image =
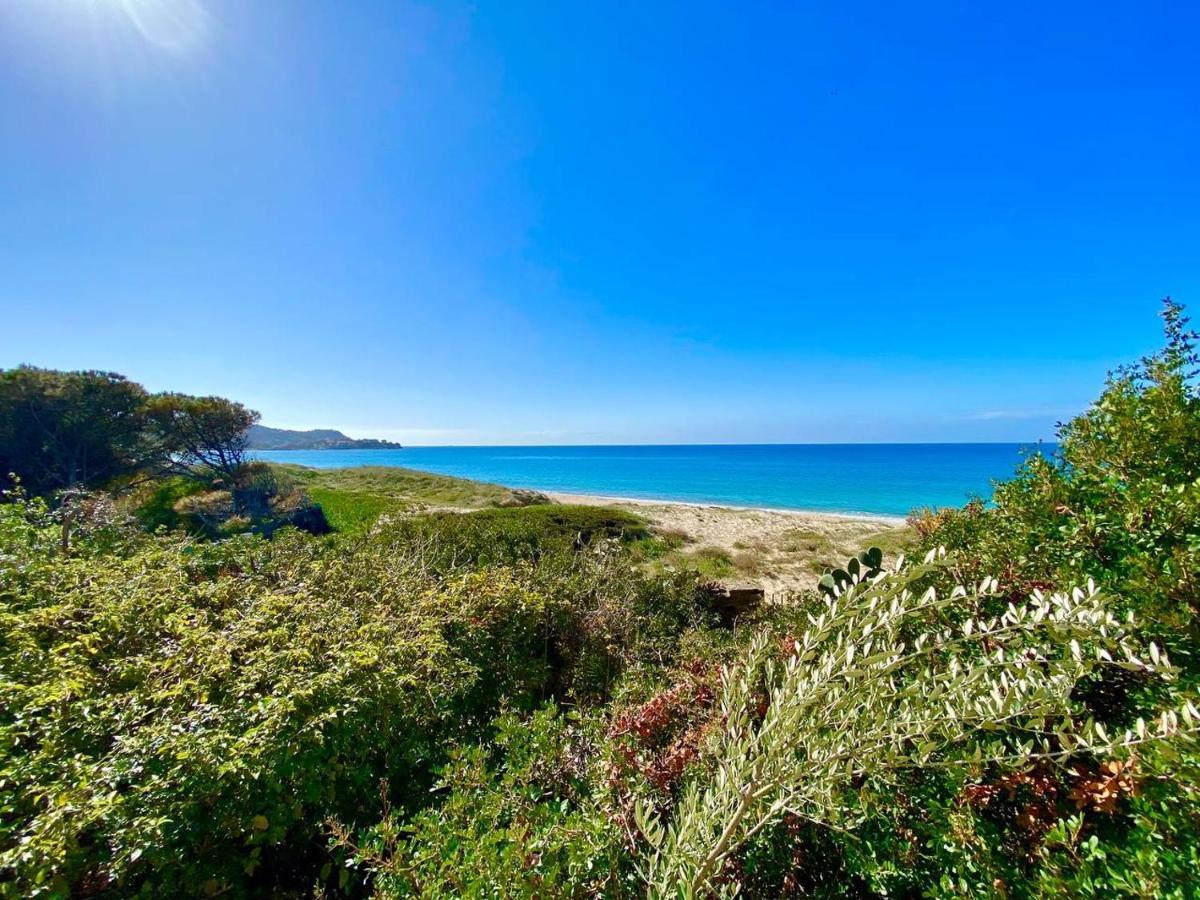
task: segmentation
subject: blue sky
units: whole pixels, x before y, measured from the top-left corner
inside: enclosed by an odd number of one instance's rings
[[[533,443],[1022,440],[1045,438],[1096,394],[1105,371],[1156,346],[1158,298],[1169,293],[1200,308],[1200,18],[1194,3],[474,3],[188,0],[3,0],[0,24],[0,363],[117,370],[153,388],[228,395],[260,410],[267,425],[330,427],[418,443]]]

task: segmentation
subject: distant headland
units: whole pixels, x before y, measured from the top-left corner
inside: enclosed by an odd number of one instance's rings
[[[247,450],[337,450],[360,449],[368,450],[389,449],[403,449],[401,444],[380,439],[354,439],[335,429],[292,430],[268,427],[255,424],[247,430]]]

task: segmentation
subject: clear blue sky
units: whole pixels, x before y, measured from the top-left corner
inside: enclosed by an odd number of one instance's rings
[[[117,370],[153,388],[224,394],[259,409],[268,425],[330,426],[418,443],[506,443],[1013,440],[1044,438],[1095,395],[1106,370],[1156,346],[1158,298],[1169,293],[1200,309],[1200,18],[1196,3],[517,3],[308,2],[301,0],[1,0],[0,14],[0,363]]]

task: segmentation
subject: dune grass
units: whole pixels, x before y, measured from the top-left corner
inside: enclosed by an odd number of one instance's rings
[[[864,518],[787,516],[776,512],[709,507],[702,509],[671,504],[632,505],[615,502],[617,508],[635,510],[652,525],[653,538],[635,549],[635,556],[651,571],[692,570],[711,580],[739,580],[757,583],[773,594],[815,587],[821,575],[845,564],[850,557],[871,546],[878,546],[889,561],[908,551],[917,538],[912,527]]]
[[[530,498],[500,485],[394,467],[316,469],[293,465],[275,466],[320,505],[335,532],[358,533],[371,529],[381,515],[408,516],[433,511],[467,511],[500,518],[488,527],[513,528],[554,527],[561,517],[570,529],[590,520],[588,515],[623,515],[623,538],[633,558],[649,571],[692,570],[711,580],[743,579],[761,583],[773,590],[814,586],[821,574],[845,563],[850,556],[867,546],[879,546],[890,560],[904,550],[914,537],[913,531],[861,520],[818,520],[781,531],[768,523],[737,539],[722,539],[716,534],[692,534],[657,519],[660,512],[614,504],[614,508],[590,507],[592,514],[570,504],[539,504],[520,509],[502,509],[527,504]],[[719,514],[731,522],[745,518],[756,521],[752,512],[730,510]]]
[[[657,542],[642,518],[626,511],[598,507],[539,502],[537,492],[515,491],[500,485],[394,467],[367,467],[336,469],[316,469],[293,465],[280,465],[275,468],[321,506],[333,530],[343,533],[359,533],[370,529],[382,515],[401,516],[444,515],[467,512],[472,513],[471,529],[486,529],[488,533],[581,534],[620,538],[624,542]]]
[[[471,510],[520,504],[518,496],[508,488],[498,485],[396,467],[364,467],[333,469],[318,469],[288,464],[276,464],[274,468],[304,490],[324,511],[327,519],[336,531],[353,532],[368,528],[382,515],[446,508]]]
[[[401,512],[413,507],[401,500],[360,491],[347,491],[325,488],[305,488],[311,499],[320,505],[331,527],[338,532],[358,532],[370,527],[384,514]]]
[[[411,505],[440,506],[474,508],[502,505],[513,496],[511,489],[499,485],[397,467],[376,466],[333,469],[317,469],[294,465],[276,466],[307,490],[323,490],[367,494],[375,497],[388,498]]]

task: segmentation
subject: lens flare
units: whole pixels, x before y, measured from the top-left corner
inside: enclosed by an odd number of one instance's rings
[[[204,41],[210,26],[208,13],[197,0],[118,0],[120,7],[141,35],[149,43],[168,51],[185,52],[194,49]]]

